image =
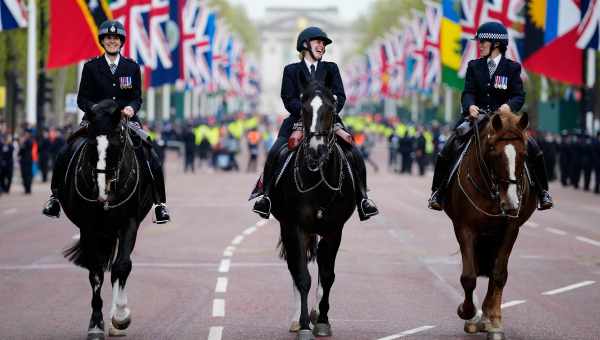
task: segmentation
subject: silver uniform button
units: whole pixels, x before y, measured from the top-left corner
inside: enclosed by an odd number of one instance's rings
[[[117,84],[113,83],[113,87],[117,86],[115,85]]]
[[[113,100],[116,100],[116,97],[112,97]]]

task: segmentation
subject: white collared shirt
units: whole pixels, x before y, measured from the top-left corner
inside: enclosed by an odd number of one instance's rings
[[[315,67],[315,74],[318,67],[318,61],[314,62],[315,63],[311,63],[306,59],[304,59],[305,64],[307,67],[310,75],[311,64],[312,65],[316,66]]]
[[[499,54],[499,55],[492,59],[493,58],[488,58],[488,63],[489,61],[489,60],[493,60],[494,63],[496,68],[497,68],[502,58],[502,54]]]
[[[109,59],[107,54],[105,54],[105,59],[107,62],[110,69],[110,65],[114,63],[118,67],[120,59],[120,54],[117,54],[117,56],[114,62],[113,62]]]

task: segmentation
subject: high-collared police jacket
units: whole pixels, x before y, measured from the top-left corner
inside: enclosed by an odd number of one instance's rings
[[[474,105],[483,110],[496,111],[502,104],[508,104],[512,112],[516,113],[522,108],[525,98],[525,94],[521,77],[521,65],[503,56],[502,57],[493,75],[490,78],[487,62],[487,58],[481,58],[469,61],[465,79],[465,86],[462,95],[462,105],[463,115],[469,115],[469,106]]]
[[[293,124],[301,118],[301,113],[302,103],[300,97],[303,90],[311,81],[309,70],[304,60],[287,65],[284,69],[281,92],[281,96],[286,110],[290,113],[289,117],[285,119],[280,129],[279,137],[288,137],[291,133]],[[345,103],[346,97],[340,73],[337,64],[333,62],[319,61],[315,73],[315,80],[323,82],[326,87],[330,89],[337,98],[337,114],[341,111]],[[341,122],[339,115],[336,121]]]
[[[120,110],[127,106],[131,106],[136,114],[142,105],[141,90],[141,77],[140,66],[134,61],[121,55],[114,75],[112,74],[104,54],[85,63],[83,68],[77,102],[80,109],[86,113],[90,112],[93,105],[105,99],[112,99],[116,101]],[[140,122],[135,114],[130,120]]]

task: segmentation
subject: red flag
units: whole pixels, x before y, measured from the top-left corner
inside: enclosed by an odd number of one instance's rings
[[[61,0],[51,0],[50,5],[50,15],[49,52],[47,64],[47,68],[55,68],[70,65],[102,54],[102,49],[97,39],[98,27],[102,22],[110,17],[110,13],[106,0],[101,0],[97,2],[101,5],[92,8],[85,1]]]

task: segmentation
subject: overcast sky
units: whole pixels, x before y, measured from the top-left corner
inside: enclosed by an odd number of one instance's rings
[[[229,0],[234,4],[242,4],[246,7],[248,14],[252,19],[263,18],[265,13],[265,7],[322,7],[337,6],[342,18],[349,20],[355,19],[360,14],[364,14],[373,0],[301,0],[296,2],[287,0]]]

